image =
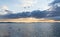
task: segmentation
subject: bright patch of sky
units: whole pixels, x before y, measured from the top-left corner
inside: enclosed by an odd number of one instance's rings
[[[54,0],[0,0],[0,9],[6,9],[11,10],[17,12],[30,11],[37,10],[41,10],[41,11],[51,8],[47,5],[53,1]]]

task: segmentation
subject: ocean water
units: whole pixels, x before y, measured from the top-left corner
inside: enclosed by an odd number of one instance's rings
[[[53,23],[43,23],[45,22],[41,23],[37,22],[38,23],[0,23],[0,37],[60,37],[60,23],[57,22]]]

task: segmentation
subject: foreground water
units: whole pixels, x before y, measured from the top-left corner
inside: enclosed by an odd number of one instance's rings
[[[0,37],[60,37],[60,23],[55,23],[57,22],[53,23],[0,23]]]

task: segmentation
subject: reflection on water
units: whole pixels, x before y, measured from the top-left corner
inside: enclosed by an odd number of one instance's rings
[[[0,23],[0,37],[60,37],[60,23]]]

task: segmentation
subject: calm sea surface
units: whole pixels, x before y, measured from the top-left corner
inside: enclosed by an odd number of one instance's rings
[[[60,37],[60,23],[0,23],[0,37]]]

